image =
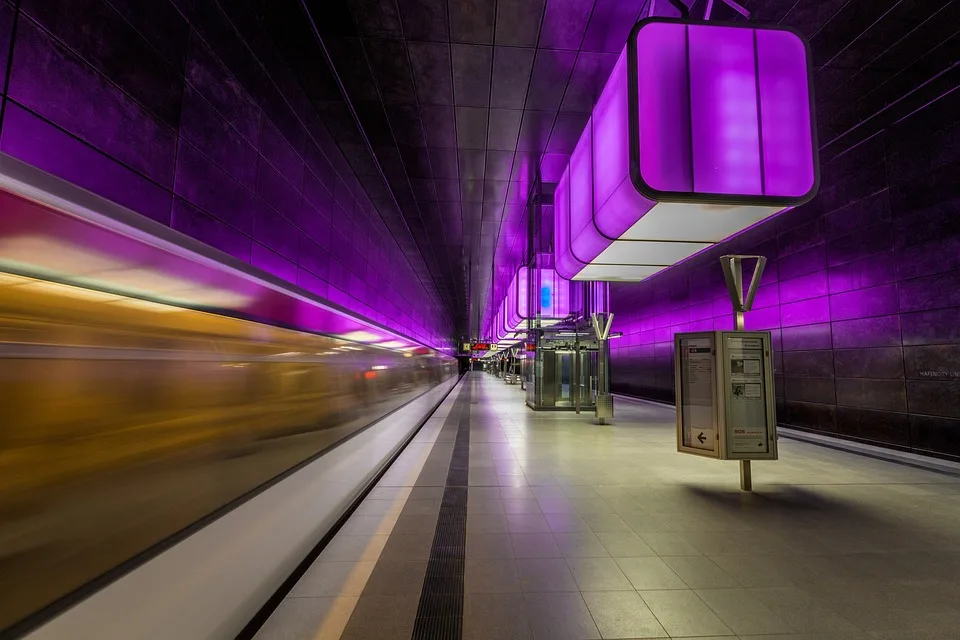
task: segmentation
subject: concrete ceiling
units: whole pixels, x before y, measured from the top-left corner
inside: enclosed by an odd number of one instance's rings
[[[301,72],[309,78],[316,107],[424,282],[432,281],[458,332],[476,334],[480,309],[490,305],[496,256],[514,243],[530,188],[538,171],[544,182],[556,182],[634,22],[653,11],[658,15],[677,15],[666,0],[298,0],[289,4],[307,13],[332,71],[312,52],[301,53]],[[902,44],[918,30],[939,27],[944,44],[956,41],[956,1],[900,0],[741,0],[757,22],[793,26],[806,36],[813,47],[821,149],[824,156],[834,155],[870,135],[857,118],[862,100],[883,101],[899,69],[909,68],[931,44]],[[713,20],[741,22],[744,18],[720,0],[714,0]],[[701,17],[708,0],[686,0],[694,17]],[[275,18],[281,41],[283,21],[297,18],[292,14]]]

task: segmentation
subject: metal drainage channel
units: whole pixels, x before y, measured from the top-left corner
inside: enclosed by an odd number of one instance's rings
[[[456,402],[449,418],[456,416],[459,422],[438,518],[420,598],[411,640],[460,640],[462,631],[464,600],[464,585],[469,457],[471,388],[469,384]]]

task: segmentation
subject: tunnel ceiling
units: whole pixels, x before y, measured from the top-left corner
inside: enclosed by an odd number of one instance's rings
[[[434,282],[459,332],[467,331],[468,308],[475,309],[469,323],[476,334],[477,310],[489,303],[495,251],[506,219],[523,207],[538,166],[544,182],[556,182],[633,24],[652,10],[658,15],[675,15],[667,0],[305,0],[306,8],[335,71],[329,76],[324,60],[302,60],[303,67],[325,98],[317,102],[328,128],[423,279]],[[741,0],[757,22],[795,27],[810,41],[814,59],[821,155],[824,160],[870,136],[882,122],[862,123],[860,114],[904,91],[898,71],[921,64],[933,45],[909,40],[920,25],[955,12],[957,3],[911,0]],[[712,20],[741,21],[745,19],[721,0],[715,0]],[[955,18],[946,21],[943,47],[956,39]],[[708,0],[693,1],[692,16],[701,17]],[[296,41],[281,31],[280,41]]]

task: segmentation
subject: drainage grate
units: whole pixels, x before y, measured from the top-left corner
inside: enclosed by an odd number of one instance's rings
[[[468,484],[471,389],[469,385],[455,403],[453,410],[459,412],[459,423],[424,582],[422,587],[412,640],[460,640],[462,631],[464,596],[464,577]]]

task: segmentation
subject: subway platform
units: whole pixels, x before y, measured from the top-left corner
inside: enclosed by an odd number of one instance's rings
[[[526,408],[520,389],[480,372],[465,377],[260,629],[256,639],[377,640],[428,638],[575,640],[598,638],[741,638],[755,640],[948,640],[960,636],[960,478],[782,438],[779,461],[754,464],[754,493],[739,492],[737,464],[676,453],[673,408],[649,403],[620,401],[615,425],[595,426],[591,414],[536,413]]]

